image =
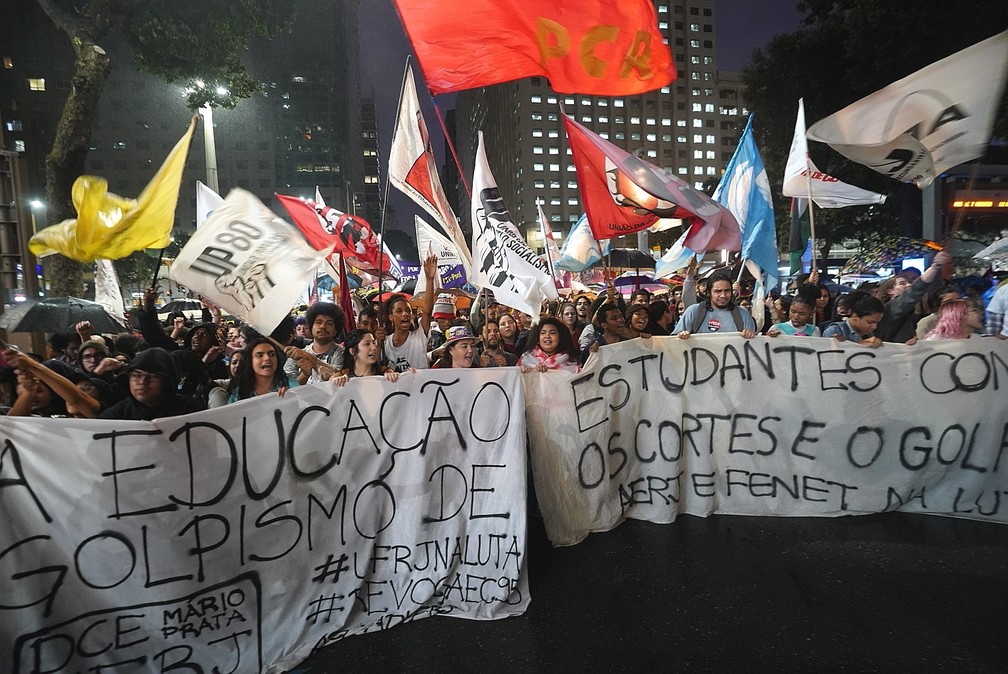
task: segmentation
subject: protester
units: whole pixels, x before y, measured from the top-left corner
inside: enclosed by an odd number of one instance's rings
[[[357,319],[357,328],[370,332],[374,336],[379,325],[379,320],[378,313],[369,307],[368,307],[361,310]]]
[[[1008,281],[998,287],[987,306],[987,318],[985,326],[985,335],[992,336],[1002,339],[1008,339],[1008,321],[1005,321],[1005,315],[1008,314]]]
[[[105,410],[99,416],[104,419],[150,420],[187,414],[203,410],[206,406],[200,401],[177,393],[177,379],[171,357],[167,351],[158,347],[153,347],[139,353],[130,363],[126,369],[126,373],[119,376],[120,383],[128,392],[128,397]]]
[[[581,350],[580,359],[581,364],[586,363],[591,354],[596,353],[601,346],[608,344],[617,343],[625,340],[625,319],[618,305],[614,303],[603,303],[596,312],[593,321],[595,336],[592,342]]]
[[[811,322],[815,314],[817,305],[816,301],[802,295],[798,295],[792,299],[789,309],[790,320],[773,325],[767,332],[767,336],[774,337],[782,334],[790,336],[804,336],[819,337],[821,333],[818,327]]]
[[[915,331],[916,323],[920,316],[914,313],[914,307],[926,294],[935,290],[942,279],[942,269],[952,261],[948,253],[943,251],[936,254],[930,266],[915,280],[910,279],[918,274],[906,270],[882,283],[875,295],[883,302],[884,308],[883,316],[876,330],[877,335],[882,341],[900,343],[916,343]]]
[[[336,339],[342,333],[345,318],[342,310],[337,304],[326,302],[315,302],[308,309],[305,316],[312,340],[304,349],[293,346],[285,346],[284,354],[295,362],[299,370],[295,377],[298,384],[313,383],[330,379],[343,361],[343,348]],[[246,359],[249,352],[246,346]]]
[[[512,366],[517,363],[518,357],[514,354],[506,352],[503,348],[497,320],[488,320],[484,325],[482,333],[482,339],[477,346],[477,353],[481,367],[495,367]]]
[[[516,344],[517,338],[518,324],[514,317],[507,313],[502,313],[497,320],[501,341],[501,348],[508,353],[517,356]]]
[[[387,322],[385,326],[386,336],[382,347],[384,356],[390,368],[398,372],[403,372],[411,368],[418,369],[428,368],[427,345],[430,336],[432,315],[435,296],[433,292],[426,292],[424,299],[424,306],[417,325],[414,324],[413,313],[406,296],[394,293],[386,302],[384,314]],[[434,289],[437,272],[437,256],[430,255],[422,262],[428,289]]]
[[[589,311],[592,303],[592,298],[588,295],[578,295],[575,300],[574,303],[577,313],[577,317],[582,326],[587,325],[590,321],[590,315]]]
[[[638,288],[632,292],[629,298],[628,304],[632,306],[638,304],[646,306],[650,304],[651,300],[651,293],[647,290],[643,288]]]
[[[954,299],[943,302],[939,307],[937,313],[937,320],[933,328],[924,337],[926,341],[948,339],[968,339],[983,332],[982,311],[967,299]]]
[[[626,305],[621,294],[617,292],[614,286],[610,284],[604,292],[600,292],[592,302],[589,308],[588,321],[582,331],[578,341],[578,348],[582,351],[593,343],[597,336],[597,330],[596,319],[600,307],[606,303],[610,303],[615,304],[621,315],[626,311]]]
[[[560,370],[572,372],[578,372],[577,353],[574,341],[566,327],[561,321],[553,317],[542,317],[530,332],[529,340],[530,348],[523,353],[517,362],[523,373],[534,371]]]
[[[577,343],[584,326],[584,324],[579,317],[576,306],[569,302],[565,302],[559,305],[558,315],[562,323],[566,326],[572,337],[574,343]]]
[[[938,309],[946,302],[960,299],[960,295],[959,290],[952,286],[946,285],[933,292],[928,298],[928,305],[934,310],[929,314],[922,317],[917,323],[915,330],[915,335],[918,340],[923,340],[925,337],[934,327],[938,319]]]
[[[376,376],[383,376],[389,381],[394,383],[398,380],[400,373],[380,365],[380,350],[377,342],[371,333],[362,329],[357,329],[349,333],[344,343],[344,367],[330,380],[338,387],[345,385],[350,378]]]
[[[709,297],[702,301],[687,307],[673,330],[682,340],[695,333],[719,333],[738,332],[744,338],[748,339],[755,336],[756,327],[752,315],[736,307],[733,298],[733,285],[726,272],[718,272],[710,279]]]
[[[206,370],[203,363],[196,352],[190,349],[182,349],[169,352],[178,377],[177,392],[183,395],[198,399],[207,407],[210,393],[216,385],[211,379]]]
[[[91,377],[68,366],[61,361],[48,361],[47,364],[40,363],[27,355],[12,349],[5,349],[2,354],[7,362],[25,373],[27,377],[35,379],[48,391],[62,399],[66,415],[75,418],[97,418],[100,412],[113,402],[111,387],[100,379]],[[26,414],[35,414],[33,408],[41,402],[47,392],[39,389],[31,390],[26,389],[26,395],[30,392],[31,402],[24,401],[20,407],[11,407],[10,416],[22,416]]]
[[[625,337],[632,338],[642,337],[647,338],[651,336],[646,329],[650,319],[650,313],[648,304],[631,303],[625,314]]]
[[[16,397],[7,413],[7,416],[63,417],[68,415],[65,402],[50,385],[51,378],[44,375],[45,371],[69,374],[72,370],[66,363],[58,359],[50,359],[40,363],[30,355],[9,348],[2,351],[6,361],[14,366],[17,380]]]
[[[467,322],[453,325],[448,328],[446,332],[445,353],[438,362],[434,364],[433,368],[441,369],[454,368],[473,368],[480,367],[479,362],[476,358],[475,338]]]
[[[250,340],[246,347],[233,379],[232,391],[227,403],[232,403],[260,395],[275,393],[282,397],[288,389],[299,385],[297,378],[288,377],[280,365],[281,351],[268,337],[259,336]]]
[[[430,334],[427,347],[428,352],[435,351],[444,344],[445,338],[444,333],[456,318],[456,311],[453,296],[449,293],[439,293],[435,300],[431,316],[434,322]]]
[[[669,336],[672,328],[677,320],[677,315],[675,310],[667,301],[659,299],[660,300],[654,300],[648,305],[649,320],[643,331],[653,336]]]
[[[874,348],[880,347],[884,342],[875,335],[876,329],[883,317],[884,307],[880,299],[864,291],[855,291],[847,296],[847,303],[850,308],[850,314],[845,320],[835,323],[827,328],[822,337],[862,344]]]

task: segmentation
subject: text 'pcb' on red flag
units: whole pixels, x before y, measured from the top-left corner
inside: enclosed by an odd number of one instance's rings
[[[394,0],[431,92],[436,94],[472,88],[538,75],[547,77],[556,92],[602,95],[630,95],[658,89],[673,81],[677,75],[670,51],[658,28],[656,11],[652,0],[551,0],[468,0],[461,9],[456,3],[432,3],[427,0]]]

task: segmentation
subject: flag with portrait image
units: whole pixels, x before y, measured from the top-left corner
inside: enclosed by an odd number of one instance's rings
[[[663,218],[678,218],[688,221],[686,245],[697,252],[712,250],[740,250],[739,226],[730,211],[678,178],[614,145],[573,120],[569,115],[563,114],[563,118],[585,210],[593,235],[597,239],[608,239],[647,229]]]
[[[433,2],[426,0],[395,0],[396,7],[431,92],[437,94],[480,87],[532,76],[545,76],[555,92],[603,95],[634,95],[669,85],[677,76],[670,49],[664,42],[653,0],[469,0],[465,3]]]
[[[1008,31],[1004,31],[936,62],[852,104],[816,123],[808,130],[807,138],[828,144],[839,153],[878,172],[904,182],[912,182],[922,189],[947,169],[983,155],[986,151],[1008,73]]]
[[[471,281],[477,287],[491,289],[499,303],[538,317],[542,300],[558,298],[557,288],[546,262],[531,250],[512,221],[487,162],[482,131],[480,134],[473,181],[472,211],[474,260]]]

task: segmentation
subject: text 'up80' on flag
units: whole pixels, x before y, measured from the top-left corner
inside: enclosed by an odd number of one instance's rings
[[[642,93],[666,86],[676,78],[676,71],[669,48],[663,41],[653,0],[468,0],[464,3],[394,0],[431,92],[437,94],[484,86],[531,76],[546,76],[555,92],[603,95],[628,95]]]
[[[828,144],[844,156],[900,181],[913,183],[922,188],[931,183],[943,171],[984,154],[1008,73],[1008,30],[934,63],[854,103],[813,125],[808,131],[807,138]]]
[[[172,264],[170,276],[174,281],[195,291],[233,314],[264,334],[270,334],[299,299],[304,289],[315,277],[318,266],[333,250],[316,251],[309,246],[297,229],[277,216],[249,192],[234,188],[224,201],[192,236]]]
[[[473,182],[472,217],[473,231],[473,268],[472,283],[481,288],[490,288],[500,303],[538,317],[542,300],[559,298],[548,264],[530,249],[512,221],[487,162],[482,132],[480,132]]]

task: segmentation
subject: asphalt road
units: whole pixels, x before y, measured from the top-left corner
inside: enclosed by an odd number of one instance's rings
[[[524,616],[498,621],[473,621],[442,617],[425,619],[380,633],[350,637],[317,652],[292,672],[307,674],[359,672],[734,671],[1008,672],[1008,640],[1004,631],[1008,603],[1008,529],[1003,525],[918,515],[886,514],[843,518],[680,517],[673,525],[658,525],[632,521],[569,548],[550,548],[539,518],[530,518],[529,561],[531,604]]]

